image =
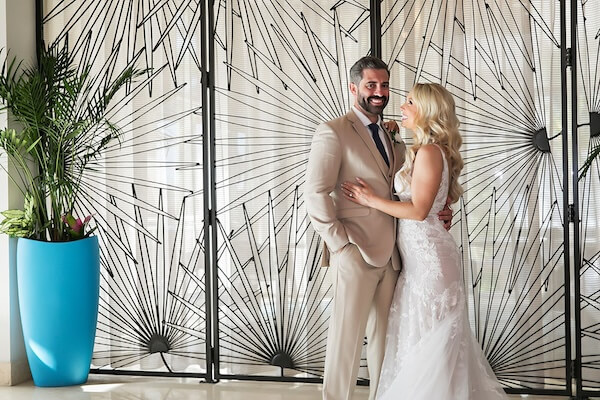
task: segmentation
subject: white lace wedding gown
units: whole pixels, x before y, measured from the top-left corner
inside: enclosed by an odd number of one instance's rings
[[[447,161],[442,150],[444,168],[442,180],[429,216],[424,221],[398,220],[398,244],[402,258],[403,266],[395,291],[389,318],[385,354],[378,392],[378,400],[484,400],[507,399],[472,332],[469,325],[458,250],[453,238],[444,228],[437,215],[446,202],[449,184]],[[411,198],[410,185],[398,172],[395,178],[395,189],[401,202]]]

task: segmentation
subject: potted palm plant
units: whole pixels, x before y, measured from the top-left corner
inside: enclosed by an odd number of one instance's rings
[[[20,129],[0,129],[0,155],[5,152],[10,166],[6,171],[10,179],[23,194],[24,209],[3,211],[0,232],[17,238],[17,275],[19,302],[25,345],[34,383],[39,386],[57,386],[78,384],[86,381],[90,367],[97,319],[99,291],[99,253],[97,237],[91,235],[92,216],[76,216],[82,176],[87,164],[98,157],[122,132],[106,118],[109,103],[121,88],[143,72],[130,67],[111,79],[91,76],[91,65],[77,66],[66,44],[54,43],[41,50],[37,65],[30,67],[7,57],[0,75],[0,102]]]

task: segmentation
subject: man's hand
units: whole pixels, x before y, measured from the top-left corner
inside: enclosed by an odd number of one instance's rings
[[[399,131],[399,127],[397,121],[393,120],[388,120],[390,121],[385,121],[383,122],[383,126],[389,131],[393,131],[397,132]]]
[[[449,230],[452,224],[453,211],[449,206],[450,202],[450,198],[448,198],[446,203],[444,207],[438,214],[438,218],[443,221],[445,230]]]

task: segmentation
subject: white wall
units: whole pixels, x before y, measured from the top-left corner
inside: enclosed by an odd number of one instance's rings
[[[16,245],[16,239],[10,239],[5,235],[0,235],[0,386],[17,384],[30,378],[30,375],[25,353],[18,310],[18,303],[16,287],[16,270],[14,260]],[[0,49],[3,49],[0,59],[3,63],[6,56],[6,50],[10,49],[11,57],[27,60],[31,63],[35,62],[35,0],[0,0]],[[22,204],[22,199],[18,192],[10,183],[4,170],[0,167],[0,211],[9,208],[20,208]],[[0,118],[0,127],[5,127],[7,123],[6,113],[1,113]],[[6,168],[6,157],[0,157],[0,162]]]

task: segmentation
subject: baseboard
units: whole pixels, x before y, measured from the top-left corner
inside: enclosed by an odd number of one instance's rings
[[[22,361],[17,361],[0,363],[0,386],[14,386],[26,381],[31,380],[31,375],[28,364],[26,360],[20,360]]]

